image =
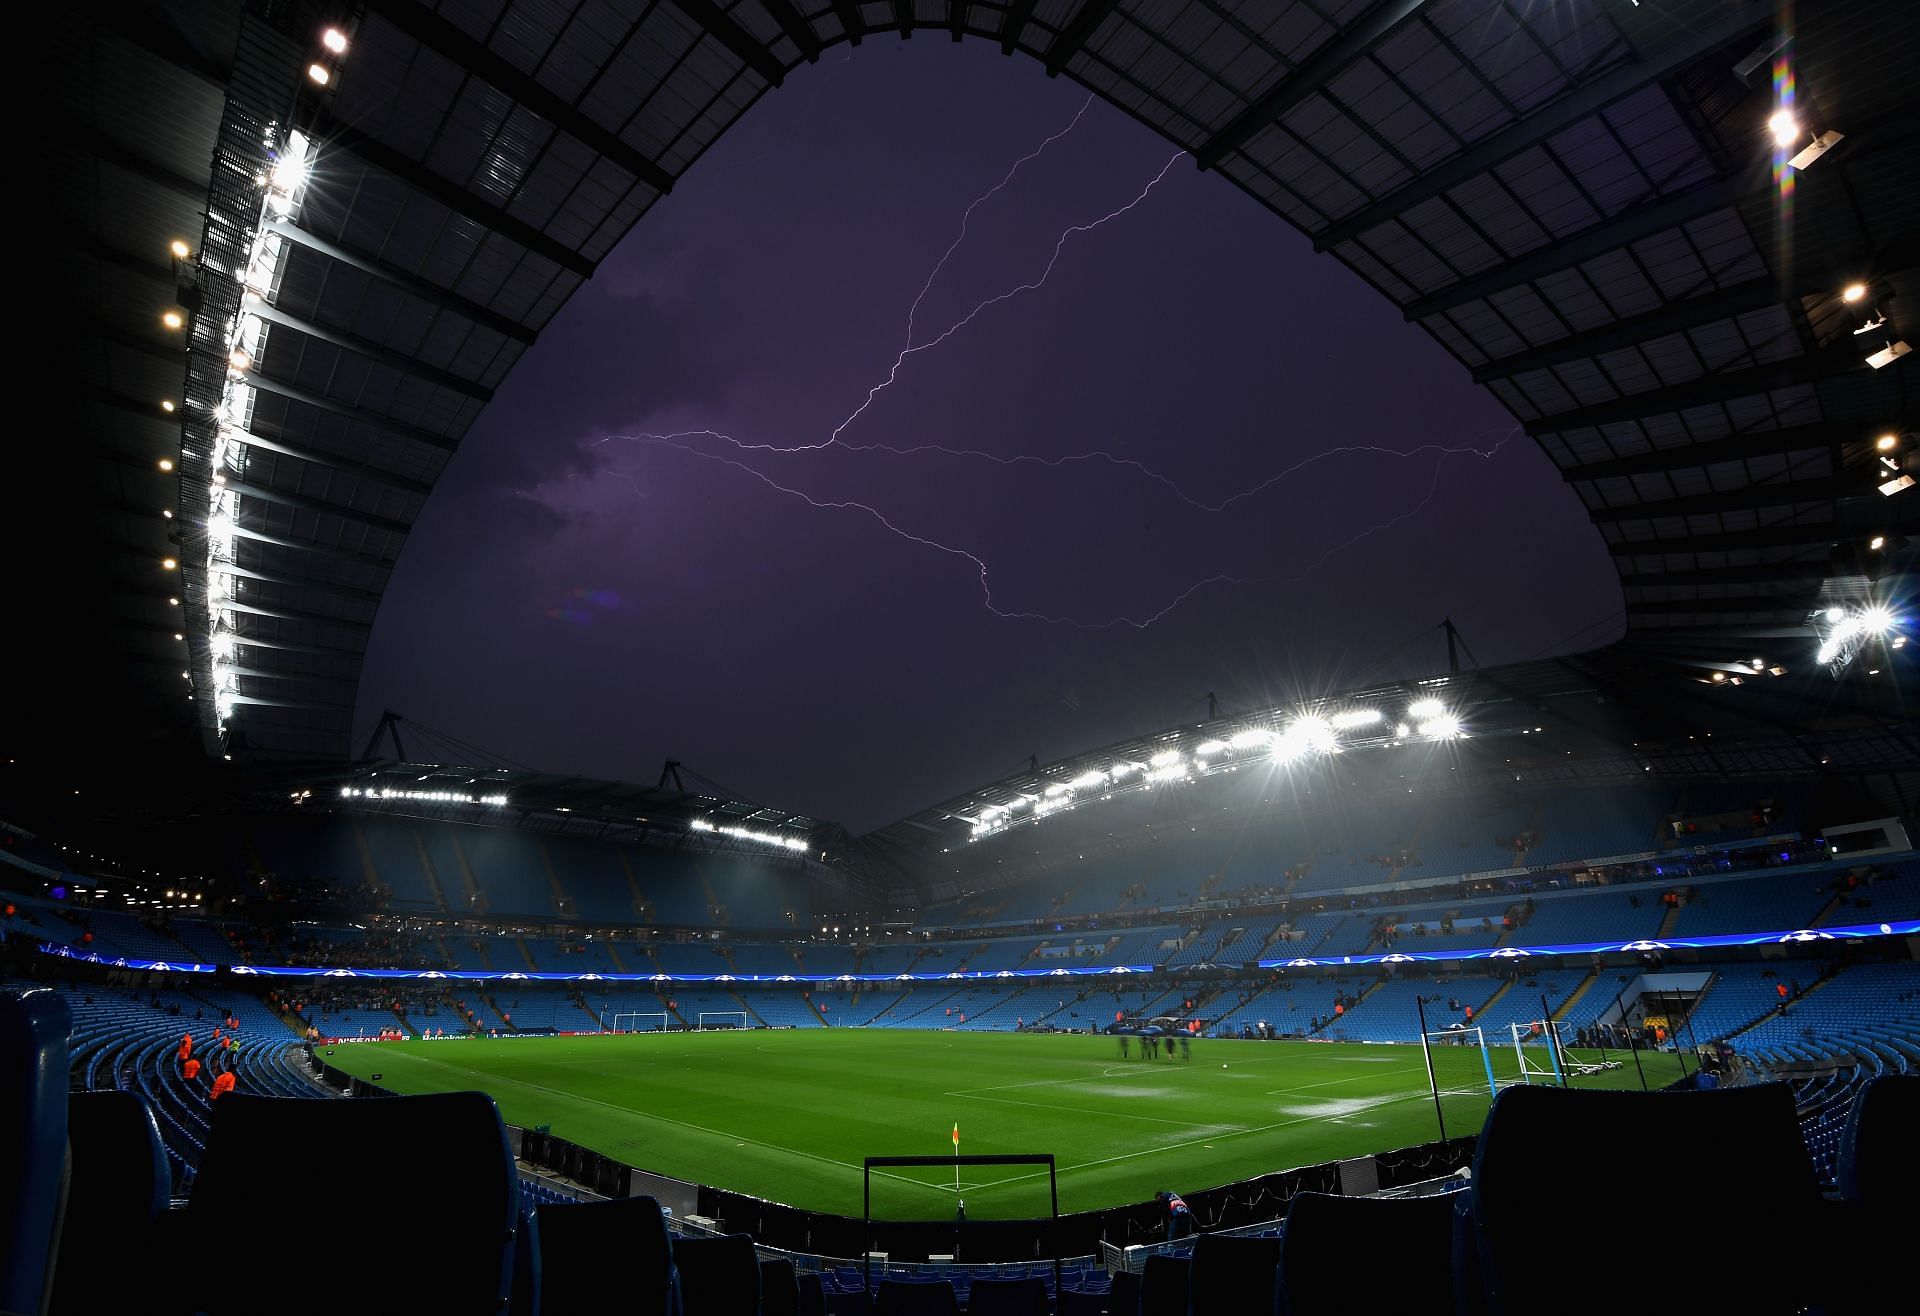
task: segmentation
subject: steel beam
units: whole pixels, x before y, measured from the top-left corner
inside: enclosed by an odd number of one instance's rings
[[[1474,368],[1473,382],[1481,384],[1588,359],[1671,334],[1748,314],[1774,305],[1798,302],[1770,278],[1760,278],[1724,289],[1670,303],[1655,310],[1563,338]]]
[[[1831,452],[1842,444],[1860,439],[1869,427],[1857,422],[1834,422],[1744,433],[1561,468],[1561,477],[1568,483],[1684,469],[1747,458],[1823,449]]]
[[[892,8],[896,26],[903,39],[910,39],[915,25],[914,0],[892,0]]]
[[[1000,36],[1002,54],[1012,54],[1016,49],[1036,6],[1036,0],[1012,0],[1003,16]]]
[[[772,86],[777,87],[783,84],[785,70],[771,52],[711,0],[669,0],[672,4]]]
[[[450,453],[456,449],[457,441],[363,408],[275,379],[255,370],[247,374],[245,382],[260,391],[287,398],[397,437],[408,439]]]
[[[1812,605],[1776,595],[1752,595],[1747,596],[1629,602],[1624,604],[1629,614],[1660,615],[1695,613],[1729,614],[1738,613],[1783,614],[1802,615]]]
[[[817,62],[821,51],[821,45],[810,23],[803,18],[790,0],[761,0],[762,7],[779,25],[783,31],[795,44],[809,63]]]
[[[1278,82],[1263,96],[1235,117],[1227,126],[1197,149],[1194,156],[1202,168],[1213,168],[1228,154],[1310,97],[1324,90],[1331,80],[1417,17],[1428,0],[1378,0],[1306,59],[1281,76]]]
[[[866,33],[866,27],[856,0],[833,0],[832,8],[840,20],[847,39],[853,46],[858,46]]]
[[[1083,0],[1072,18],[1056,35],[1045,54],[1044,67],[1049,77],[1056,76],[1063,71],[1072,57],[1077,54],[1117,7],[1118,0]]]
[[[329,626],[365,633],[370,632],[372,625],[290,607],[261,605],[235,599],[221,601],[221,610],[278,620]],[[236,637],[238,642],[244,642],[244,638]]]
[[[961,41],[966,31],[970,12],[970,5],[967,0],[950,0],[948,24],[952,40],[957,43]]]
[[[585,279],[591,277],[596,264],[551,237],[543,231],[495,205],[401,151],[349,125],[322,115],[315,125],[320,147],[319,160],[323,168],[327,150],[340,150],[389,175],[450,210],[518,244],[527,251]]]
[[[1589,510],[1590,519],[1596,522],[1658,519],[1806,503],[1829,503],[1838,498],[1859,492],[1859,482],[1831,477],[1811,480],[1762,483],[1740,488]]]
[[[336,471],[399,492],[425,497],[432,491],[432,483],[400,475],[365,463],[267,437],[253,431],[228,431],[246,446],[288,457]]]
[[[1532,436],[1617,423],[1768,392],[1775,389],[1816,383],[1836,376],[1869,371],[1862,352],[1846,343],[1822,353],[1721,373],[1709,373],[1697,379],[1653,389],[1527,421],[1525,431]]]
[[[1608,544],[1609,554],[1614,557],[1686,555],[1778,547],[1833,545],[1844,537],[1839,527],[1831,522],[1764,526],[1746,530],[1690,535],[1667,539],[1650,539]]]
[[[397,559],[338,547],[302,541],[253,528],[249,528],[236,523],[233,530],[236,537],[293,551],[301,552],[350,566],[364,566],[390,572]]]
[[[287,220],[269,220],[264,227],[289,241],[355,269],[396,289],[469,320],[474,324],[526,345],[534,343],[537,335],[533,329],[458,294],[423,280],[377,257],[324,238]]]
[[[1619,578],[1624,588],[1657,588],[1729,584],[1776,585],[1797,588],[1826,579],[1832,572],[1825,559],[1817,562],[1800,561],[1655,572],[1622,573]]]
[[[411,524],[299,494],[229,477],[225,486],[244,496],[259,499],[316,515],[333,516],[372,529],[404,536],[411,534]]]
[[[454,391],[481,403],[490,402],[493,396],[492,390],[444,370],[433,367],[348,331],[322,325],[258,298],[243,301],[243,313],[253,315],[270,324],[282,326],[439,387]]]
[[[365,7],[426,48],[432,49],[535,113],[663,196],[671,190],[675,179],[653,161],[485,44],[414,0],[362,0]]]
[[[1324,252],[1393,219],[1422,202],[1441,195],[1540,144],[1618,100],[1674,74],[1740,36],[1775,22],[1775,0],[1750,0],[1714,20],[1680,32],[1676,40],[1653,51],[1648,58],[1617,65],[1541,107],[1532,109],[1508,126],[1423,171],[1398,188],[1325,229],[1313,237],[1315,250]]]
[[[1755,189],[1749,180],[1711,179],[1643,204],[1632,206],[1587,228],[1545,243],[1526,253],[1407,303],[1402,309],[1405,320],[1414,321],[1445,312],[1551,274],[1574,267],[1587,260],[1734,205]]]
[[[327,582],[322,579],[294,576],[224,563],[208,568],[211,571],[286,588],[308,590],[321,594],[333,595],[347,600],[377,604],[381,598],[380,592]]]

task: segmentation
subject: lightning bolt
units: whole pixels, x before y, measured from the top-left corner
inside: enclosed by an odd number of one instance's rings
[[[1285,575],[1243,576],[1217,572],[1194,581],[1157,610],[1141,617],[1122,615],[1096,621],[1073,616],[1003,608],[996,602],[988,562],[969,549],[918,534],[898,524],[873,505],[855,499],[820,499],[800,489],[782,483],[744,461],[710,452],[666,436],[604,436],[599,445],[621,439],[667,448],[744,472],[766,487],[822,510],[856,511],[905,542],[966,560],[976,573],[984,607],[993,615],[1004,620],[1026,620],[1090,630],[1125,628],[1142,631],[1157,623],[1202,589],[1218,584],[1294,583],[1304,579],[1335,556],[1363,540],[1412,518],[1427,507],[1437,494],[1446,456],[1468,454],[1489,460],[1517,436],[1516,429],[1489,449],[1427,447],[1441,454],[1425,494],[1413,507],[1383,520],[1330,547],[1297,572]]]

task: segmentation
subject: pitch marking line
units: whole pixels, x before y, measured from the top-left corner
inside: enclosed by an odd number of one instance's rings
[[[734,1140],[736,1146],[749,1145],[781,1155],[799,1157],[859,1174],[865,1173],[865,1166],[841,1161],[795,1148],[779,1146],[754,1139],[743,1139],[736,1133],[728,1133],[660,1114],[556,1089],[544,1085],[497,1075],[488,1075],[492,1080],[538,1091],[569,1101],[599,1106],[645,1120],[656,1121],[699,1132],[724,1140]],[[874,1171],[874,1175],[938,1192],[938,1186],[886,1171]],[[421,1056],[415,1058],[419,1063],[433,1065],[472,1077],[480,1077],[477,1071]]]

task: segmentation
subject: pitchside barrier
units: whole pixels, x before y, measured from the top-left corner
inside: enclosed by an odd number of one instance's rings
[[[918,1167],[953,1168],[956,1203],[960,1198],[963,1167],[993,1166],[1044,1166],[1047,1175],[1050,1204],[1049,1227],[1059,1220],[1057,1175],[1054,1156],[1042,1154],[919,1156],[867,1156],[863,1163],[863,1228],[869,1240],[862,1249],[862,1281],[871,1301],[872,1288],[871,1269],[877,1254],[884,1262],[887,1254],[878,1250],[878,1239],[874,1232],[872,1185],[874,1171]],[[1024,1231],[1036,1222],[972,1221],[957,1220],[946,1225],[954,1239],[954,1249],[945,1255],[950,1259],[959,1257],[979,1227],[997,1229],[1012,1223]],[[1052,1262],[1056,1293],[1059,1287],[1061,1261],[1058,1230],[1050,1227],[1035,1233],[1035,1259]]]

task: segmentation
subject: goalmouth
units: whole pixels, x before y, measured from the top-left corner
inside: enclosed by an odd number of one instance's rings
[[[725,1029],[745,1029],[749,1027],[747,1011],[701,1011],[697,1016],[696,1031],[709,1031]]]
[[[602,1012],[601,1023],[603,1031],[613,1033],[664,1032],[668,1030],[666,1012]]]

